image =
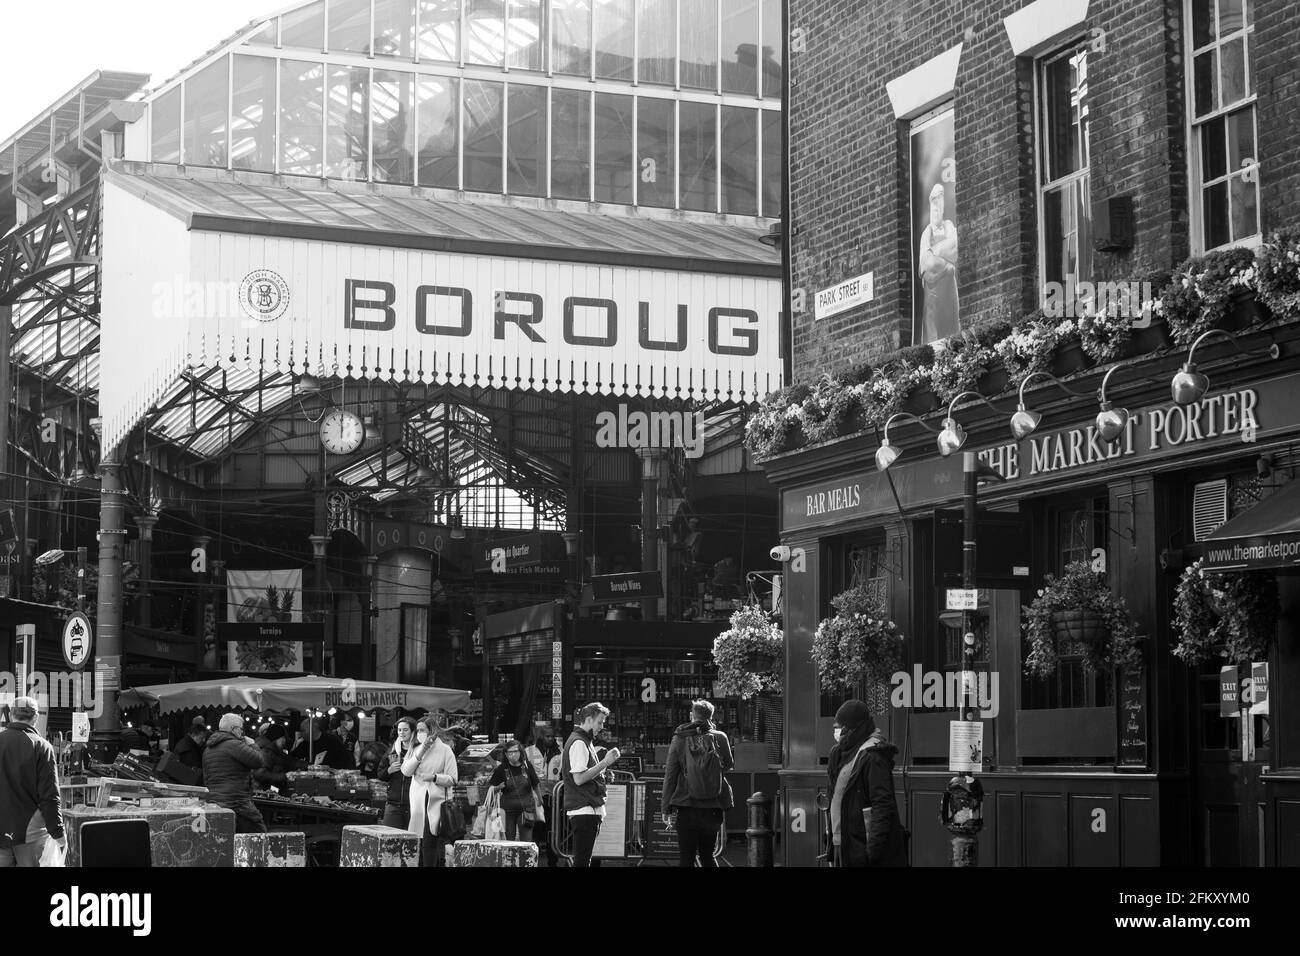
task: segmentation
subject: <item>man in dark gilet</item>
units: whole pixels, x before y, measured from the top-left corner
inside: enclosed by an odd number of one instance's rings
[[[605,815],[605,771],[620,757],[618,748],[610,748],[602,759],[597,759],[594,744],[595,735],[603,729],[609,710],[600,703],[589,703],[577,713],[578,724],[566,741],[562,757],[563,809],[567,816],[573,833],[574,856],[572,866],[577,867],[590,867],[592,852]]]

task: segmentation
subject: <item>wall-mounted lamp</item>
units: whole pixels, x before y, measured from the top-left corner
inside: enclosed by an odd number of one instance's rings
[[[1095,421],[1097,432],[1105,442],[1109,443],[1120,437],[1130,417],[1127,408],[1113,408],[1106,396],[1106,391],[1111,375],[1122,366],[1114,365],[1106,373],[1098,392],[1098,398],[1100,405],[1100,410]]]
[[[566,556],[570,558],[577,556],[579,552],[581,537],[581,532],[571,531],[561,532],[565,547]]]
[[[1171,390],[1173,401],[1180,405],[1190,405],[1200,400],[1209,388],[1208,376],[1196,371],[1194,356],[1197,348],[1208,336],[1219,335],[1228,339],[1240,353],[1245,355],[1260,354],[1265,351],[1271,359],[1279,359],[1281,352],[1277,343],[1271,341],[1266,350],[1242,348],[1234,336],[1221,329],[1211,329],[1199,336],[1193,343],[1189,351],[1187,359],[1181,370],[1175,374],[1171,382]]]
[[[461,515],[457,514],[450,517],[448,522],[450,530],[450,537],[454,540],[462,540],[466,538],[466,533]]]
[[[378,425],[376,416],[372,413],[363,417],[364,430],[364,442],[371,443],[379,440],[382,436],[382,432]]]
[[[918,416],[909,412],[899,412],[890,416],[883,428],[881,444],[875,453],[875,461],[877,470],[882,472],[888,469],[901,454],[902,450],[889,442],[889,429],[896,420],[903,419],[915,422],[933,434],[938,434],[937,430],[927,424]]]
[[[770,226],[768,232],[759,236],[758,241],[766,245],[773,247],[780,247],[783,241],[783,226],[779,220]]]
[[[966,391],[958,394],[951,400],[943,423],[943,427],[937,438],[937,446],[941,456],[948,457],[963,447],[967,439],[967,434],[960,424],[954,418],[954,409],[957,403],[968,397],[976,399],[996,411],[999,410],[977,392]]]
[[[325,535],[310,535],[309,539],[313,549],[313,555],[315,559],[322,559],[326,557],[326,552],[331,539]]]
[[[1019,388],[1019,398],[1017,410],[1011,417],[1010,426],[1014,439],[1023,440],[1036,430],[1042,419],[1041,413],[1028,409],[1025,404],[1024,392],[1030,382],[1037,378],[1049,380],[1069,394],[1078,397],[1083,397],[1083,393],[1075,391],[1066,386],[1055,376],[1045,371],[1036,371],[1026,376]]]
[[[321,386],[319,379],[315,376],[310,374],[304,373],[298,377],[297,383],[299,391],[305,394],[315,394],[320,392]]]

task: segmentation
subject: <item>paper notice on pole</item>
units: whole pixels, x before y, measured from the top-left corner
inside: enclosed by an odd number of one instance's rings
[[[984,726],[981,721],[951,721],[949,743],[949,772],[977,772],[982,770],[983,756],[983,736]]]
[[[978,588],[963,589],[946,589],[946,610],[954,611],[978,610]]]
[[[1266,715],[1270,713],[1269,703],[1268,664],[1254,661],[1251,665],[1250,712],[1253,715]]]
[[[86,712],[74,712],[72,715],[72,743],[88,743],[90,739],[91,725],[90,714]]]
[[[626,854],[627,787],[623,785],[609,785],[606,790],[605,800],[606,816],[602,824],[593,849],[592,857],[609,858],[623,858]]]

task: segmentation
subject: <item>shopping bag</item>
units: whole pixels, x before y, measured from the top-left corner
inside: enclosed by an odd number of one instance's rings
[[[505,840],[505,829],[504,812],[498,807],[490,811],[485,826],[484,839],[488,841]]]
[[[486,822],[488,814],[488,808],[485,804],[479,806],[470,833],[471,837],[480,839],[484,838]]]
[[[61,868],[65,866],[65,852],[55,839],[51,838],[46,840],[38,865],[42,868]]]

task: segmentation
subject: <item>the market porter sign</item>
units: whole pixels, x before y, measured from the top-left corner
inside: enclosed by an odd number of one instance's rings
[[[1005,478],[1008,486],[1032,486],[1082,472],[1104,474],[1172,457],[1197,449],[1265,441],[1300,425],[1300,374],[1263,381],[1252,388],[1217,391],[1188,406],[1168,404],[1133,411],[1122,434],[1114,442],[1103,442],[1090,418],[1096,405],[1079,405],[1086,422],[1075,427],[1035,434],[1022,441],[1008,441],[977,451],[980,458]],[[897,510],[888,479],[873,469],[863,469],[840,478],[790,489],[783,493],[783,531],[851,521]],[[919,508],[947,503],[961,495],[961,456],[943,459],[926,447],[913,461],[903,460],[889,470],[903,507]]]

